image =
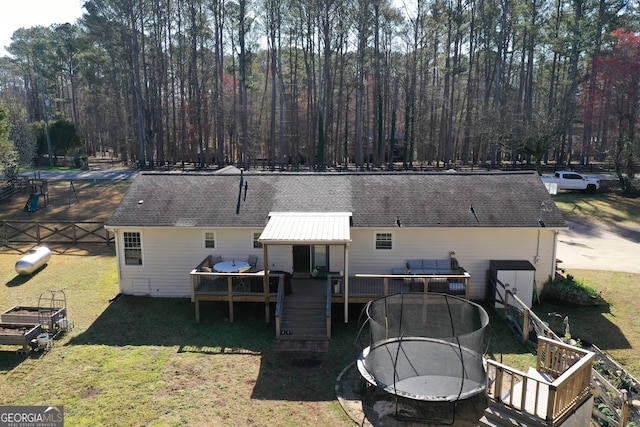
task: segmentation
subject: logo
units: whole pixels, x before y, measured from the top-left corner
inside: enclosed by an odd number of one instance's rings
[[[64,413],[63,406],[0,406],[0,427],[64,427]]]

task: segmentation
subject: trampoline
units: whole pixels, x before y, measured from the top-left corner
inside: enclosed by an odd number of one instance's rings
[[[483,392],[485,380],[483,357],[486,347],[486,331],[490,321],[485,310],[477,304],[452,295],[432,293],[410,293],[392,295],[369,302],[364,308],[367,318],[365,324],[369,326],[370,343],[361,353],[356,363],[361,376],[367,383],[393,395],[417,401],[430,401],[453,402],[471,397]]]

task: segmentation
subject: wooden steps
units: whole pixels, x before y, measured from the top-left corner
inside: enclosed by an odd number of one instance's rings
[[[481,427],[544,427],[548,425],[543,420],[531,418],[525,414],[520,414],[505,407],[502,408],[497,405],[494,405],[490,403],[483,416],[479,421],[478,425]]]
[[[327,326],[325,285],[323,281],[317,281],[304,284],[295,284],[293,294],[285,296],[280,327],[280,335],[277,337],[282,340],[328,340]]]
[[[479,425],[483,427],[544,427],[548,426],[544,419],[532,415],[533,413],[542,414],[546,414],[549,391],[548,386],[543,383],[538,384],[539,388],[536,390],[536,382],[532,381],[522,381],[513,388],[513,392],[512,401],[517,403],[524,402],[524,408],[518,409],[499,402],[490,402],[488,407],[485,411],[485,415],[479,420]],[[526,377],[542,381],[550,382],[553,380],[547,375],[537,371],[530,366]],[[538,392],[538,401],[536,405],[536,392]]]

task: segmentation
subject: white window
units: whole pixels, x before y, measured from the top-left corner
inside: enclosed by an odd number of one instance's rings
[[[215,249],[216,247],[215,243],[216,237],[215,232],[213,231],[205,231],[204,234],[204,248],[209,249]]]
[[[261,234],[261,232],[257,231],[253,231],[252,234],[252,248],[257,249],[261,249],[263,248],[263,244],[258,240]]]
[[[388,232],[376,232],[375,235],[375,250],[393,250],[393,234]]]
[[[142,265],[142,255],[141,232],[123,232],[123,245],[124,249],[125,265]]]

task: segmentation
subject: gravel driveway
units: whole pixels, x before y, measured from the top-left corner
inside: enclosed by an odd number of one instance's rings
[[[574,221],[566,220],[570,229],[561,231],[558,237],[558,247],[557,252],[558,266],[562,268],[601,270],[627,272],[640,274],[640,232],[636,230],[611,230],[611,227],[604,226],[592,221]]]

